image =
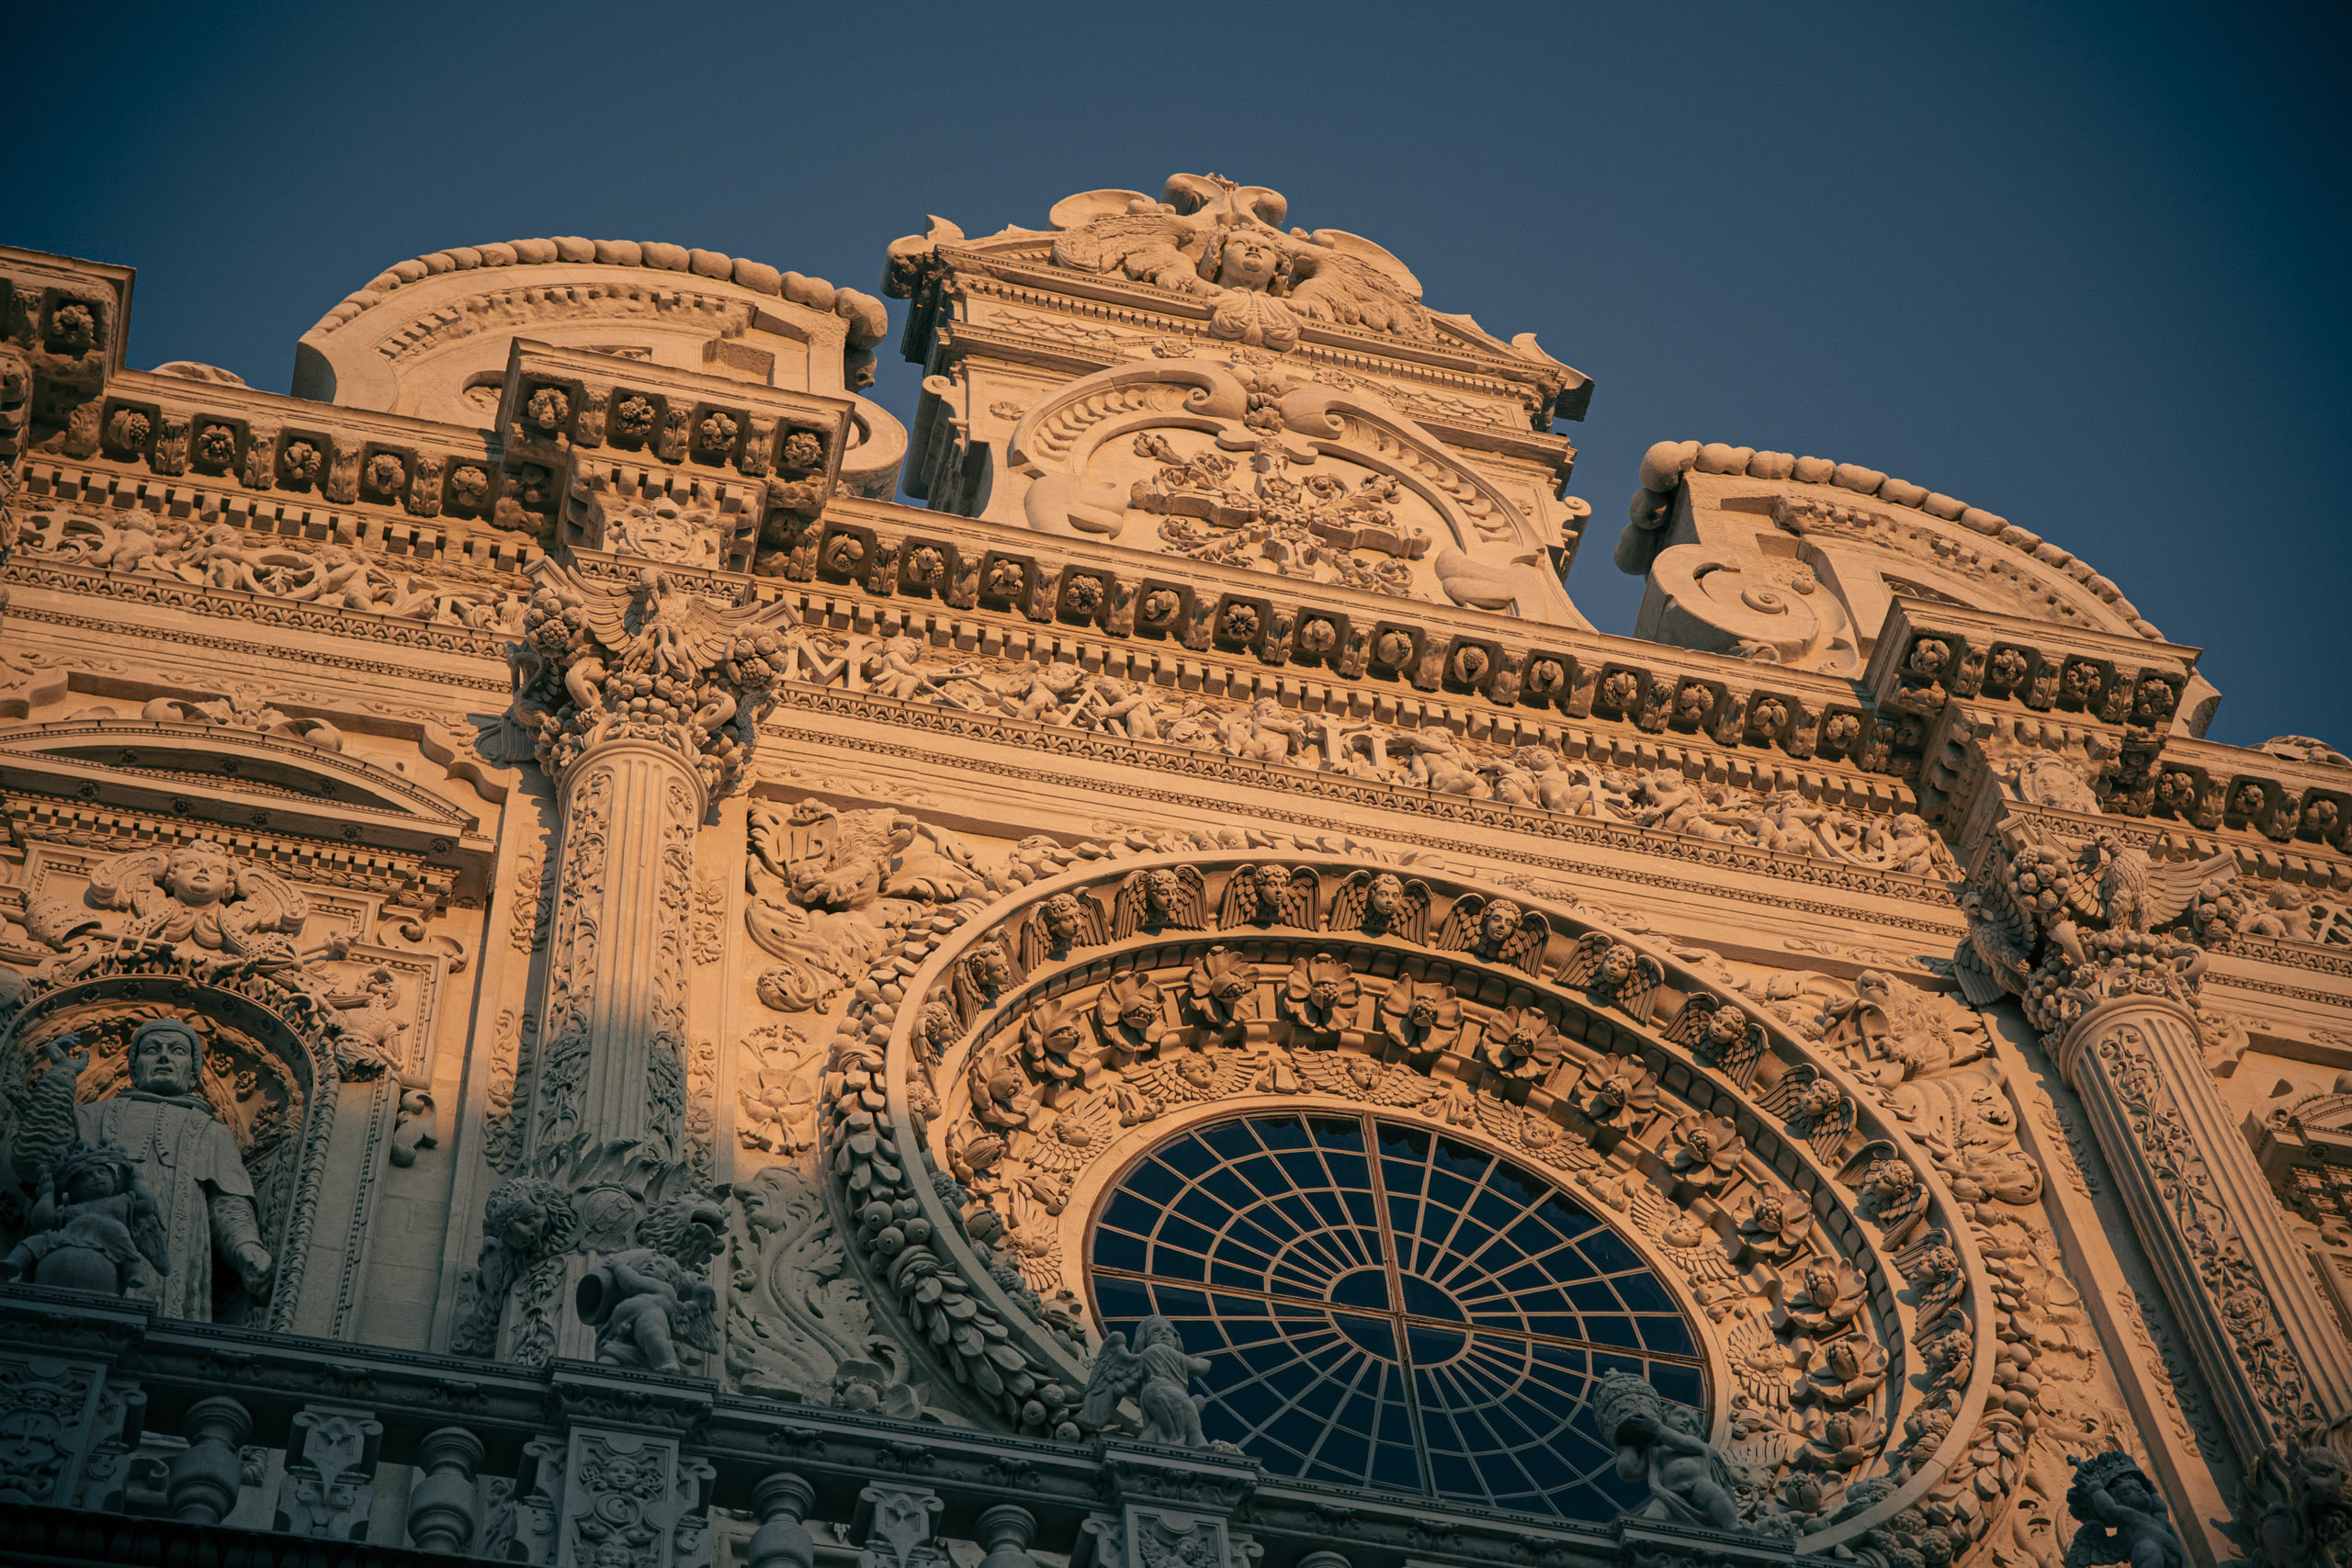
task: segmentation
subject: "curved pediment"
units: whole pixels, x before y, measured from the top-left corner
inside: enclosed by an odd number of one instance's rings
[[[13,792],[67,797],[93,805],[436,853],[480,835],[480,818],[392,769],[299,737],[198,723],[141,718],[80,717],[0,728],[0,780]]]
[[[1498,483],[1466,464],[1419,423],[1370,389],[1330,385],[1194,356],[1117,366],[1064,385],[1031,407],[1012,434],[1007,454],[1023,479],[1023,515],[1035,532],[1102,538],[1144,549],[1419,599],[1556,619],[1571,617],[1535,524]]]

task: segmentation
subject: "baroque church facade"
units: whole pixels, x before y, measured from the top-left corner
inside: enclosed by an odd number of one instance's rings
[[[1591,509],[1566,493],[1591,381],[1535,344],[1430,306],[1405,261],[1351,231],[1295,227],[1278,192],[1180,174],[1159,192],[1088,191],[990,234],[936,220],[883,259],[923,390],[909,423],[862,394],[890,331],[881,299],[702,249],[560,237],[437,250],[379,274],[301,337],[290,396],[198,364],[128,368],[129,268],[0,248],[0,1556],[39,1562],[487,1561],[580,1568],[1566,1568],[1587,1564],[2321,1564],[2352,1558],[2352,763],[2311,739],[2236,749],[2202,738],[2220,693],[2093,565],[2007,518],[1853,462],[1684,440],[1648,451],[1614,561],[1647,582],[1636,636],[1597,633],[1562,587]]]

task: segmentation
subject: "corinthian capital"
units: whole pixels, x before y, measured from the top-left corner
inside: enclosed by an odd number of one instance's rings
[[[632,590],[617,592],[586,584],[549,560],[533,566],[539,583],[525,615],[524,640],[508,646],[515,693],[510,715],[535,739],[540,766],[558,780],[592,748],[617,739],[650,740],[676,751],[695,767],[713,796],[733,785],[754,746],[757,719],[775,683],[785,676],[799,637],[793,611],[782,603],[750,603],[716,610],[662,570],[646,569]]]

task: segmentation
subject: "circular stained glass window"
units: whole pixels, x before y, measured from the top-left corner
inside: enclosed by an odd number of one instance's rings
[[[1126,1173],[1098,1216],[1091,1240],[1091,1284],[1105,1328],[1129,1334],[1154,1313],[1172,1320],[1191,1353],[1209,1359],[1206,1435],[1235,1443],[1276,1475],[1431,1495],[1508,1510],[1600,1522],[1646,1500],[1646,1483],[1620,1479],[1589,1403],[1599,1378],[1614,1369],[1646,1377],[1667,1398],[1706,1408],[1705,1364],[1692,1326],[1662,1280],[1630,1244],[1549,1180],[1477,1146],[1423,1127],[1364,1117],[1294,1115],[1212,1122],[1161,1145]]]

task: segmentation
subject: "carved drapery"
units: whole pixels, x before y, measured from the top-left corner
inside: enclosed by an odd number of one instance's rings
[[[1792,1406],[1816,1409],[1822,1450],[1842,1463],[1824,1483],[1761,1509],[1813,1548],[1860,1538],[1912,1506],[1945,1508],[1939,1487],[1993,1441],[1984,1413],[1997,1375],[1995,1307],[1973,1236],[1930,1161],[1836,1062],[1680,962],[1567,913],[1412,870],[1290,856],[1322,885],[1326,914],[1232,896],[1225,885],[1260,867],[1155,858],[1102,862],[1030,887],[925,949],[922,968],[852,1010],[827,1080],[825,1150],[845,1210],[845,1237],[876,1292],[933,1345],[942,1371],[1015,1427],[1073,1437],[1084,1313],[1056,1275],[1085,1221],[1069,1173],[1245,1100],[1390,1109],[1550,1166],[1633,1222],[1703,1309],[1746,1267],[1785,1309],[1716,1330],[1718,1389],[1740,1388],[1744,1416],[1720,1412],[1717,1437],[1765,1456],[1767,1472],[1798,1462]],[[1815,1341],[1852,1337],[1855,1358],[1828,1357]]]
[[[2064,1032],[2057,1055],[2124,1196],[2134,1226],[2215,1396],[2240,1461],[2253,1468],[2278,1441],[2352,1417],[2352,1348],[2313,1285],[2308,1256],[2289,1233],[2278,1202],[2205,1066],[2195,1014],[2180,1001],[2159,995],[2126,995],[2089,1010]]]

